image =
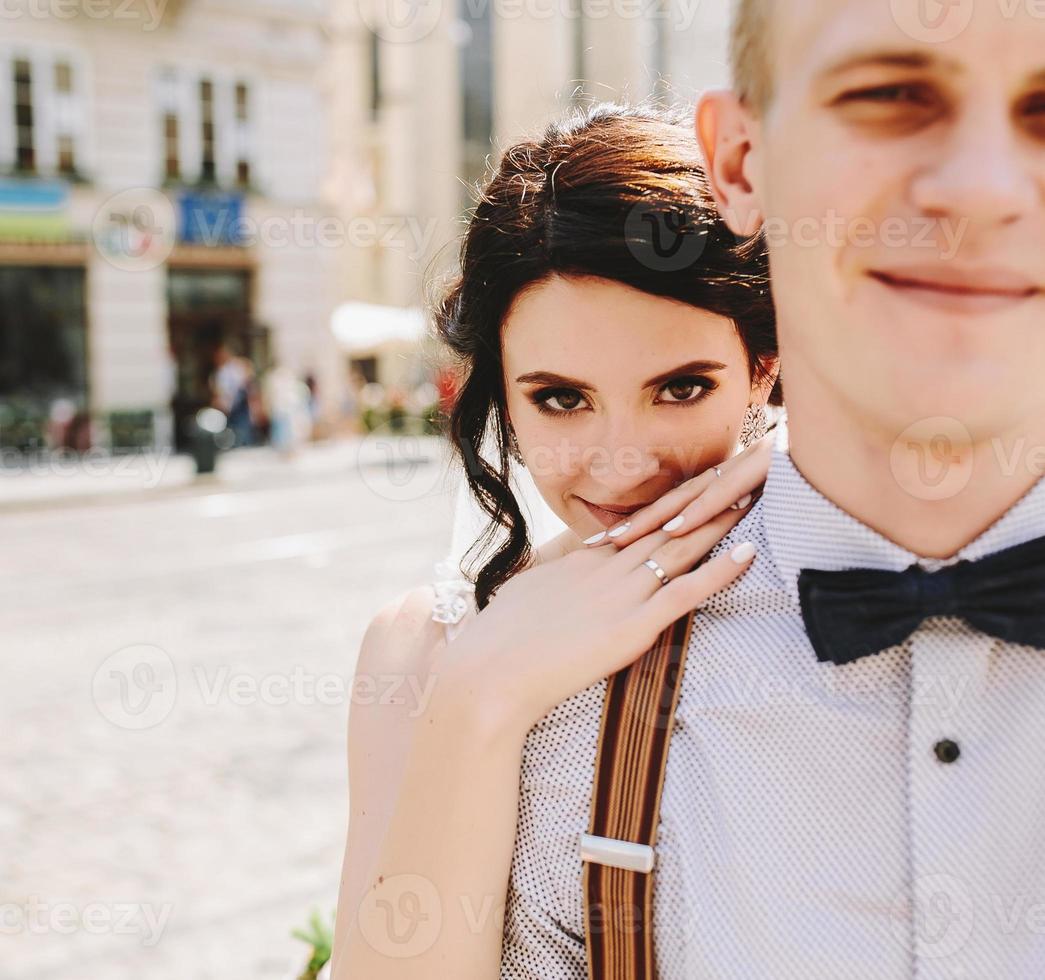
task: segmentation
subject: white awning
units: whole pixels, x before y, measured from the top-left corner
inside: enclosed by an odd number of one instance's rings
[[[355,302],[341,304],[333,313],[331,319],[331,329],[343,351],[354,354],[370,353],[393,347],[406,347],[419,345],[425,334],[425,319],[422,310],[416,307],[402,308]]]

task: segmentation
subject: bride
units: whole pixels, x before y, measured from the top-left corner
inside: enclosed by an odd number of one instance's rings
[[[400,674],[429,695],[423,704],[353,704],[349,725],[350,814],[331,966],[332,980],[452,977],[491,980],[499,976],[503,915],[515,834],[521,760],[527,732],[559,703],[637,660],[667,627],[744,573],[756,556],[750,543],[707,558],[749,511],[768,470],[767,410],[779,404],[775,333],[765,257],[759,242],[737,242],[717,216],[701,169],[688,113],[604,104],[550,128],[539,138],[510,147],[482,192],[462,244],[460,273],[435,306],[437,331],[461,365],[461,385],[448,432],[469,490],[490,525],[470,554],[469,585],[442,580],[416,590],[380,611],[365,633],[356,680]],[[537,548],[510,477],[513,464],[524,466],[537,492],[564,529]]]

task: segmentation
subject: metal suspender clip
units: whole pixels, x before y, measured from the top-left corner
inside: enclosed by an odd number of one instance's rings
[[[635,872],[648,873],[654,868],[655,851],[652,846],[581,833],[580,842],[581,860]]]

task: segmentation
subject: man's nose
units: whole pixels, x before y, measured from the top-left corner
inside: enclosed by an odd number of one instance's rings
[[[1040,178],[1034,174],[1026,148],[1015,129],[1009,107],[1003,108],[1000,99],[985,96],[966,111],[953,127],[945,144],[935,148],[937,155],[915,180],[912,189],[913,202],[922,213],[965,220],[980,226],[993,226],[1011,223],[1026,215],[1040,203]]]

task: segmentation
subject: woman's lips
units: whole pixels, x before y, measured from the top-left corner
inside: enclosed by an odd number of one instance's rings
[[[871,278],[891,291],[926,306],[949,313],[964,314],[993,313],[1013,308],[1039,295],[1041,291],[1029,281],[1006,272],[965,272],[950,269],[933,271],[907,270],[887,272],[871,271]]]
[[[588,510],[603,526],[607,528],[619,523],[624,520],[631,514],[636,512],[647,504],[636,505],[629,508],[618,507],[614,510],[610,510],[592,503],[582,498],[577,498],[585,505]]]

